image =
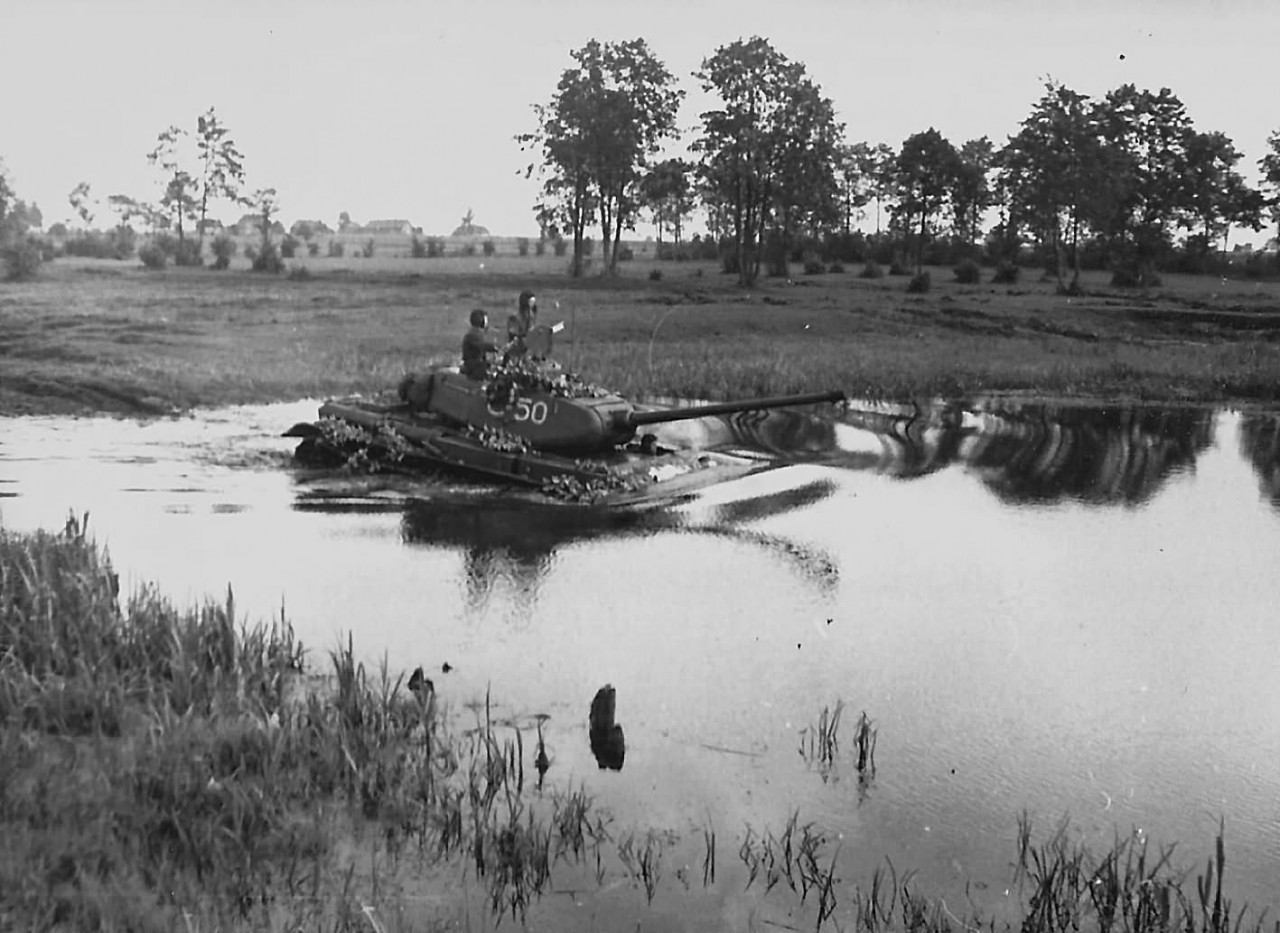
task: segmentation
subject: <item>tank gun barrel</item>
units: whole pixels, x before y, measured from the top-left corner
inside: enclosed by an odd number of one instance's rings
[[[627,424],[634,427],[651,424],[693,419],[716,415],[822,403],[844,401],[846,397],[842,391],[835,390],[825,392],[773,397],[700,405],[683,408],[643,412],[631,411],[626,416]]]

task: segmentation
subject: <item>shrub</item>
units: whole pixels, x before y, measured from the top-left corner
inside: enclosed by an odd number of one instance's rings
[[[593,238],[589,237],[584,237],[582,243],[582,252],[583,256],[589,257],[593,256],[595,249],[595,242]]]
[[[228,236],[222,233],[212,241],[211,248],[215,257],[214,268],[218,270],[224,270],[228,268],[235,251],[235,242]]]
[[[288,233],[282,240],[280,246],[280,253],[283,259],[293,259],[301,242],[298,238]]]
[[[842,262],[837,260],[830,263],[828,267],[828,272],[835,274],[843,274],[846,270]]]
[[[910,274],[909,269],[902,262],[895,258],[890,264],[888,272],[889,276],[904,276]]]
[[[494,241],[491,239],[486,239],[483,243],[482,249],[485,256],[493,256],[497,250]]]
[[[955,266],[953,271],[956,281],[962,284],[978,284],[981,279],[981,271],[977,261],[971,259],[965,259]]]
[[[162,243],[157,240],[153,240],[138,250],[138,255],[145,268],[153,270],[160,270],[166,267],[168,260],[168,254]]]
[[[427,240],[426,247],[428,258],[438,258],[445,256],[445,245],[443,240],[438,237],[432,237]]]
[[[931,277],[929,271],[921,271],[913,276],[908,283],[907,288],[907,293],[924,293],[929,291],[931,287]]]
[[[37,238],[29,236],[18,237],[3,249],[3,258],[6,270],[6,279],[13,281],[29,279],[36,275],[43,260],[41,245]]]
[[[541,256],[545,255],[546,249],[546,241],[540,238],[535,245],[535,256]]]
[[[878,279],[883,277],[885,273],[882,266],[874,260],[867,260],[859,274],[859,278],[874,279]]]
[[[634,251],[632,247],[625,245],[619,246],[617,258],[618,261],[634,261]]]
[[[809,258],[804,260],[803,267],[804,273],[808,275],[824,274],[827,271],[825,265],[819,260],[815,258]]]
[[[477,251],[476,246],[474,242],[466,242],[463,246],[461,251],[462,255],[467,257],[474,256]]]
[[[654,281],[661,281],[663,276],[661,269],[655,268],[650,270],[649,275],[649,280]]]
[[[519,256],[526,257],[529,252],[530,240],[526,237],[520,237],[517,241],[517,251]]]
[[[203,257],[201,251],[201,244],[196,240],[183,238],[172,245],[172,251],[173,262],[177,266],[203,266]]]
[[[1141,288],[1156,287],[1162,283],[1159,275],[1153,271],[1144,271],[1131,264],[1126,264],[1117,267],[1113,272],[1110,284],[1114,287],[1128,288],[1137,287]]]
[[[251,262],[257,258],[258,250],[254,244],[250,243],[246,243],[243,248],[242,255]]]
[[[1004,259],[997,264],[992,277],[992,283],[999,284],[1015,284],[1018,280],[1020,272],[1020,267],[1015,263]]]
[[[332,238],[328,243],[328,256],[331,258],[340,258],[344,256],[345,252],[345,243]]]
[[[365,243],[361,250],[361,254],[365,258],[372,258],[375,254],[375,240],[371,237]]]
[[[553,249],[555,257],[563,257],[567,254],[568,246],[568,241],[562,237],[556,237],[553,243]]]
[[[298,265],[290,267],[289,280],[308,280],[312,277],[309,269],[304,265]]]
[[[414,234],[411,241],[411,245],[410,254],[412,258],[426,258],[427,254],[426,243],[416,234]]]
[[[318,242],[312,241],[307,244],[307,252],[310,257],[318,257],[320,249]]]
[[[271,274],[278,274],[284,271],[285,265],[279,254],[276,244],[272,242],[267,242],[252,260],[252,269],[256,272],[263,272]]]

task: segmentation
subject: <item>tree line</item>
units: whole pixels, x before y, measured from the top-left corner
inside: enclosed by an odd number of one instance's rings
[[[875,237],[902,261],[920,265],[941,242],[956,256],[1009,262],[1034,249],[1066,289],[1075,289],[1084,258],[1114,270],[1117,279],[1142,284],[1171,256],[1176,242],[1191,261],[1206,261],[1234,226],[1261,230],[1268,216],[1280,227],[1280,131],[1272,133],[1261,161],[1264,189],[1251,188],[1239,170],[1242,155],[1224,133],[1197,130],[1178,97],[1166,87],[1155,93],[1127,83],[1096,100],[1051,80],[1016,133],[1000,146],[985,136],[956,145],[932,127],[907,137],[898,147],[850,140],[832,102],[802,64],[786,57],[762,37],[721,45],[693,75],[717,105],[701,114],[689,159],[660,157],[680,136],[675,118],[685,93],[643,40],[589,43],[573,52],[549,102],[534,105],[537,128],[515,138],[531,158],[524,171],[542,182],[534,212],[544,234],[573,240],[572,275],[582,275],[588,229],[600,230],[605,273],[616,273],[622,230],[632,230],[646,212],[679,243],[682,223],[701,207],[724,268],[748,286],[762,273],[786,274],[788,263],[807,250],[829,250],[848,238],[875,205]],[[983,219],[999,217],[988,230]]]

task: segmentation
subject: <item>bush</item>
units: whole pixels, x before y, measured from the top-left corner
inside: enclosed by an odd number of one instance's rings
[[[242,253],[244,257],[252,262],[257,258],[258,250],[254,244],[250,243],[246,243],[243,248]]]
[[[320,249],[318,242],[312,241],[307,244],[307,252],[310,257],[318,257]]]
[[[412,238],[410,254],[412,258],[427,258],[427,249],[426,244],[418,235],[414,234]]]
[[[929,291],[931,287],[931,277],[929,271],[922,271],[911,277],[906,289],[908,293],[924,293]]]
[[[593,238],[589,237],[584,237],[582,243],[582,255],[586,257],[592,257],[595,251],[595,242]]]
[[[803,267],[804,273],[808,275],[824,274],[827,271],[825,265],[819,260],[815,258],[809,258],[804,260]]]
[[[41,243],[37,238],[30,236],[18,237],[3,249],[3,258],[6,270],[6,279],[13,281],[18,281],[32,278],[36,275],[43,260]]]
[[[138,255],[145,268],[153,270],[161,270],[166,267],[168,260],[168,253],[164,247],[163,243],[157,240],[153,240],[138,250]]]
[[[282,240],[280,246],[280,253],[283,259],[293,259],[297,250],[301,243],[299,239],[288,233]]]
[[[1131,288],[1140,288],[1157,287],[1161,285],[1161,277],[1153,271],[1142,271],[1136,265],[1126,264],[1117,267],[1113,272],[1111,282],[1112,287]]]
[[[304,265],[297,265],[290,268],[288,276],[290,280],[308,280],[312,277],[308,268]]]
[[[372,258],[375,254],[375,240],[371,237],[365,243],[361,250],[361,254],[365,258]]]
[[[218,270],[224,270],[228,268],[235,251],[235,242],[228,236],[222,233],[212,241],[211,248],[215,257],[214,268]]]
[[[567,254],[568,246],[568,241],[562,237],[556,237],[553,243],[553,249],[555,257],[563,257]]]
[[[997,264],[991,280],[995,284],[1014,284],[1019,280],[1020,268],[1016,263],[1006,260],[1002,260]]]
[[[831,262],[828,268],[828,272],[835,274],[842,274],[846,271],[843,263],[838,260]]]
[[[330,258],[342,258],[345,254],[345,243],[332,238],[328,243],[328,247],[327,251]]]
[[[535,256],[541,256],[545,255],[546,249],[546,241],[540,238],[535,245]]]
[[[953,270],[956,281],[962,284],[967,284],[971,285],[980,283],[981,277],[981,271],[977,262],[972,259],[963,259]]]
[[[426,246],[428,258],[439,258],[445,256],[445,245],[443,240],[438,237],[432,237],[427,240]]]
[[[526,237],[520,237],[517,241],[517,251],[519,256],[525,257],[529,254],[530,240]]]
[[[466,242],[461,249],[461,254],[467,257],[474,256],[477,251],[476,244],[473,242]]]
[[[627,245],[621,245],[618,249],[617,261],[634,261],[634,252],[633,248]]]
[[[284,271],[285,265],[279,254],[276,244],[272,242],[267,242],[252,260],[252,269],[256,272],[263,272],[271,274],[278,274]]]
[[[496,251],[496,245],[492,239],[486,239],[483,243],[482,249],[485,256],[493,256]]]
[[[859,274],[859,278],[874,279],[878,279],[883,277],[885,273],[883,267],[874,260],[867,260]]]
[[[897,259],[894,259],[890,264],[888,272],[889,276],[904,276],[910,274],[910,270]]]
[[[201,244],[196,240],[183,238],[172,244],[172,253],[173,261],[176,266],[202,266],[204,261],[201,251]]]
[[[649,271],[649,281],[661,281],[663,276],[661,269],[654,268]]]

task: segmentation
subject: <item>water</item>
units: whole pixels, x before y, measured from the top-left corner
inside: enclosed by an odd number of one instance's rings
[[[151,581],[182,603],[235,591],[237,606],[252,620],[286,613],[318,660],[349,631],[369,664],[387,658],[396,671],[422,663],[456,715],[491,691],[500,713],[526,725],[543,713],[555,785],[584,784],[621,827],[664,830],[672,840],[664,898],[733,927],[751,910],[786,912],[752,888],[736,855],[745,826],[778,831],[795,809],[839,840],[841,878],[865,886],[881,858],[917,871],[916,890],[998,910],[1009,884],[1018,813],[1028,811],[1042,836],[1065,814],[1074,837],[1100,849],[1135,828],[1155,845],[1177,841],[1184,865],[1201,868],[1225,819],[1230,887],[1237,900],[1280,909],[1280,624],[1280,414],[988,403],[910,411],[865,406],[831,422],[787,413],[671,425],[672,436],[688,443],[751,446],[785,464],[663,510],[616,516],[532,504],[478,488],[295,470],[281,430],[314,414],[313,404],[226,409],[173,420],[29,418],[0,421],[0,522],[14,530],[61,527],[68,511],[85,512],[127,587]],[[614,685],[627,754],[621,771],[599,770],[587,739],[587,706],[602,684]],[[836,766],[825,770],[798,753],[807,732],[838,699],[845,704]],[[687,865],[699,892],[702,826],[717,828],[721,879],[710,898],[689,906],[673,866]],[[864,709],[878,728],[875,778],[861,781],[853,765],[852,724]]]

